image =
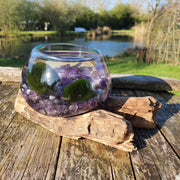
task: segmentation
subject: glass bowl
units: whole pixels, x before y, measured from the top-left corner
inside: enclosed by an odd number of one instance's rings
[[[50,44],[43,44],[36,47],[32,50],[29,60],[24,68],[23,67],[22,73],[21,92],[27,103],[34,109],[40,113],[48,116],[52,116],[56,117],[61,116],[71,116],[80,114],[91,110],[97,107],[98,105],[106,100],[110,92],[111,86],[111,80],[102,54],[99,50],[91,48],[73,44],[63,43],[54,43]]]

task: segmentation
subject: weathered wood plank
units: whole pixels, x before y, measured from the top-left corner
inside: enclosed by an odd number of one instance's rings
[[[0,84],[0,105],[1,107],[1,103],[6,101],[4,100],[7,99],[8,101],[9,97],[14,96],[16,95],[14,94],[17,94],[19,87],[19,85],[17,84]]]
[[[57,169],[56,175],[56,179],[66,180],[67,179],[79,180],[84,179],[101,179],[105,180],[107,179],[112,180],[114,179],[119,180],[126,179],[126,180],[130,179],[134,179],[133,173],[129,158],[128,153],[114,149],[110,147],[103,145],[87,139],[71,140],[73,139],[63,138],[62,141],[60,154]]]
[[[15,114],[14,107],[14,102],[20,85],[14,84],[0,84],[0,95],[1,99],[0,110],[0,179],[19,179],[23,178],[28,179],[37,179],[41,177],[49,179],[53,179],[55,175],[56,161],[58,154],[59,149],[60,137],[55,135],[44,129],[32,123],[16,113]]]
[[[21,80],[21,76],[22,68],[5,67],[0,67],[0,81],[7,81],[20,82]]]
[[[4,180],[9,179],[53,179],[55,175],[55,171],[56,167],[58,153],[59,151],[60,137],[44,129],[37,125],[36,125],[19,115],[16,115],[11,123],[4,133],[3,137],[0,142],[0,179]]]
[[[172,95],[174,94],[164,93],[155,93],[146,91],[136,91],[137,95],[142,96],[150,95],[157,99],[157,100],[163,104],[161,109],[157,114],[157,120],[158,126],[161,131],[166,138],[172,146],[180,158],[180,129],[179,131],[180,123],[180,96]]]
[[[180,162],[179,159],[176,154],[157,128],[156,128],[152,130],[135,129],[135,144],[137,144],[138,150],[131,153],[131,157],[136,177],[136,179],[157,180],[162,180],[160,179],[166,180],[175,179],[175,178],[179,173]]]
[[[180,96],[174,95],[173,96],[170,94],[166,96],[163,93],[164,101],[166,102],[161,112],[163,113],[158,114],[158,120],[161,121],[160,127],[162,132],[172,146],[174,148],[180,158],[180,128]]]
[[[13,94],[9,102],[2,100],[1,112],[6,112],[7,116],[0,116],[0,122],[4,119],[8,120],[10,123],[6,125],[6,129],[0,137],[0,179],[42,179],[66,179],[70,178],[77,179],[134,179],[130,161],[127,153],[109,147],[86,139],[74,140],[66,138],[63,138],[61,146],[61,150],[59,156],[57,170],[56,169],[57,158],[60,145],[60,137],[55,135],[44,129],[32,123],[21,116],[13,113],[12,107]],[[135,143],[138,147],[138,151],[134,151],[133,153],[129,153],[133,164],[136,179],[174,179],[179,173],[180,162],[177,156],[178,152],[174,144],[180,139],[176,135],[179,128],[179,97],[170,95],[166,100],[166,94],[158,94],[150,92],[142,93],[135,92],[140,96],[145,96],[149,95],[153,96],[159,101],[164,103],[164,110],[157,113],[160,114],[157,118],[161,132],[158,129],[150,130],[135,130]],[[162,137],[161,131],[170,143],[174,143],[173,147],[176,151],[176,154],[163,136]],[[6,94],[6,101],[9,94]],[[172,140],[167,138],[172,136]],[[167,128],[165,133],[164,128]],[[8,108],[10,110],[8,115]]]
[[[167,93],[158,93],[147,91],[135,90],[136,96],[142,97],[145,96],[152,96],[158,100],[159,102],[163,103],[162,109],[157,113],[157,120],[161,133],[158,128],[151,130],[135,129],[135,143],[139,150],[130,153],[136,177],[136,179],[174,179],[179,173],[180,162],[177,155],[179,147],[179,129],[180,115],[178,119],[174,120],[173,115],[175,117],[179,115],[173,113],[179,111],[179,103],[180,101],[179,96],[173,96]],[[165,103],[169,101],[170,106],[174,105],[176,110],[169,108]],[[168,140],[170,142],[168,143],[162,135],[161,132],[163,133]],[[173,145],[173,149],[169,144]],[[176,153],[173,151],[176,150]]]
[[[18,89],[17,85],[9,85],[11,86],[4,85],[0,85],[0,140],[4,132],[11,122],[16,113],[14,109],[14,104],[15,100],[18,90]]]

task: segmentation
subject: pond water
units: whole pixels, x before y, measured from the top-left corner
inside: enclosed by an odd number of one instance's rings
[[[18,58],[23,59],[28,58],[29,55],[33,47],[43,43],[49,43],[56,42],[71,43],[78,44],[94,48],[96,48],[102,51],[102,53],[106,56],[114,56],[122,53],[128,48],[132,48],[136,46],[144,46],[144,42],[139,40],[135,41],[133,37],[129,36],[112,36],[108,39],[96,39],[92,40],[88,39],[85,37],[72,37],[74,36],[69,37],[65,37],[63,38],[50,35],[52,36],[34,37],[29,37],[31,38],[26,37],[16,38],[4,39],[0,39],[0,57],[9,58]]]

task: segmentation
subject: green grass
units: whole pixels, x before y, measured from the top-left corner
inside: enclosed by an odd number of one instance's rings
[[[169,93],[177,95],[180,95],[180,91],[168,91]]]
[[[6,59],[4,58],[0,58],[0,66],[7,67],[23,67],[25,65],[26,61],[27,60],[21,60],[13,58],[12,59],[10,58]]]
[[[120,57],[111,59],[113,60],[106,61],[108,68],[109,72],[115,74],[129,74],[144,75],[148,75],[158,77],[167,77],[171,78],[180,79],[180,66],[169,65],[163,64],[151,64],[141,63],[143,62],[136,63],[134,62],[135,58],[135,56],[131,55],[131,56],[119,58]]]
[[[132,35],[132,37],[135,33],[135,30],[133,29],[130,29],[126,30],[112,30],[113,35]]]
[[[43,35],[56,34],[56,31],[22,31],[18,34],[23,35]]]
[[[8,37],[12,37],[25,36],[40,36],[49,35],[56,34],[56,31],[21,31],[19,32],[18,32],[14,34],[9,34]],[[4,36],[4,35],[2,31],[0,31],[0,36]]]

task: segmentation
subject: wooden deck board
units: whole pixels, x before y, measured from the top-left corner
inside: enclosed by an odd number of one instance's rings
[[[158,126],[161,131],[171,145],[174,149],[180,158],[180,129],[179,131],[180,125],[180,96],[173,95],[168,93],[157,93],[145,91],[136,91],[137,94],[143,96],[147,95],[147,94],[152,96],[162,103],[163,105],[161,109],[157,114],[157,120]]]
[[[123,179],[134,179],[133,173],[129,157],[127,152],[120,151],[96,142],[86,139],[74,140],[66,138],[63,138],[61,148],[57,169],[56,179],[70,179],[73,177],[74,180],[85,179],[114,179],[120,180]]]
[[[4,132],[11,122],[16,113],[14,109],[14,104],[15,100],[18,90],[18,89],[17,85],[8,86],[6,85],[0,85],[0,140],[2,137]]]
[[[0,146],[0,179],[19,179],[23,178],[28,179],[32,178],[36,179],[40,178],[45,179],[53,179],[55,175],[58,154],[59,150],[59,146],[61,138],[41,127],[27,120],[23,117],[17,114],[14,110],[14,101],[17,95],[16,86],[15,89],[7,89],[6,86],[1,85],[0,87],[2,90],[5,86],[7,97],[1,101],[0,112]]]
[[[5,99],[9,99],[10,96],[18,94],[17,93],[19,88],[17,84],[13,84],[9,85],[5,84],[1,84],[0,87],[0,107],[2,103]]]
[[[179,172],[180,163],[179,159],[174,152],[162,135],[158,128],[151,130],[135,129],[135,143],[138,147],[138,151],[135,151],[131,153],[131,157],[135,172],[136,178],[139,179],[161,179],[166,180],[171,179],[175,179]]]
[[[122,179],[147,179],[152,180],[165,179],[174,179],[180,172],[180,162],[179,158],[180,152],[180,133],[179,129],[180,125],[180,96],[174,96],[170,94],[157,92],[143,91],[123,90],[113,89],[111,94],[117,96],[145,96],[149,95],[154,97],[158,100],[163,103],[163,107],[157,114],[158,127],[152,130],[135,129],[135,145],[137,146],[138,150],[131,153],[127,153],[93,141],[85,139],[75,140],[58,136],[24,118],[15,112],[13,107],[19,86],[18,84],[6,84],[2,83],[0,86],[0,179],[4,180],[9,179],[79,179],[110,179],[115,180]]]
[[[20,116],[21,115],[16,115],[8,128],[5,133],[0,145],[0,179],[19,179],[23,178],[28,179],[36,179],[40,178],[45,179],[46,177],[50,177],[47,179],[52,179],[55,175],[55,171],[57,158],[59,149],[60,137],[55,135],[54,134],[39,126],[34,124]]]

